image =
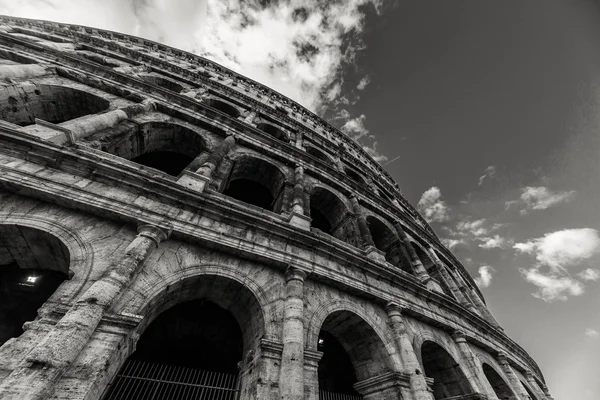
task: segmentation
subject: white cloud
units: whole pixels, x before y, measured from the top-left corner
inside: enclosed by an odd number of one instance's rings
[[[574,198],[575,191],[550,192],[547,188],[542,186],[536,187],[529,186],[522,189],[522,193],[519,200],[508,201],[505,203],[506,209],[510,208],[513,204],[521,203],[526,207],[520,211],[521,214],[525,214],[530,210],[543,210],[555,205],[569,201]]]
[[[512,247],[523,253],[534,253],[539,264],[547,266],[554,272],[559,272],[570,266],[575,265],[586,259],[592,257],[600,248],[600,238],[597,230],[589,228],[581,229],[567,229],[550,233],[543,237],[530,240],[524,243],[517,243]]]
[[[418,210],[421,212],[427,222],[443,222],[449,220],[449,210],[447,205],[444,200],[442,200],[441,192],[439,188],[434,186],[424,192],[417,205]]]
[[[557,300],[566,301],[569,296],[578,296],[584,294],[584,285],[580,282],[568,276],[563,276],[553,273],[544,274],[536,267],[528,269],[521,269],[520,271],[525,280],[533,284],[538,288],[537,292],[533,293],[533,296],[547,302],[551,302]]]
[[[366,87],[370,82],[370,78],[367,74],[366,76],[362,78],[357,86],[357,89],[360,90],[364,90]]]
[[[599,332],[596,330],[591,328],[587,328],[585,331],[585,336],[589,337],[590,338],[597,338],[600,336],[600,332]]]
[[[484,242],[478,246],[485,249],[498,248],[505,248],[514,243],[512,239],[505,238],[498,235],[494,235],[493,237],[480,238]]]
[[[490,266],[483,266],[479,267],[478,272],[479,276],[474,279],[475,283],[481,288],[484,288],[489,287],[492,281],[493,276],[492,272],[496,270]]]
[[[490,178],[494,176],[496,171],[496,167],[494,166],[488,166],[485,170],[483,175],[479,178],[479,182],[478,185],[481,186],[486,178]]]
[[[581,279],[585,281],[597,281],[600,277],[600,272],[596,269],[588,268],[578,273],[577,276]]]
[[[483,226],[487,220],[485,219],[472,220],[474,221],[467,220],[461,221],[457,224],[457,228],[461,234],[470,234],[474,236],[480,236],[487,235],[490,231],[490,229]]]
[[[460,239],[444,238],[441,239],[442,244],[448,248],[448,249],[452,250],[457,247],[457,246],[462,244],[466,244],[465,240]]]
[[[365,128],[364,123],[367,117],[363,114],[358,117],[352,119],[348,119],[342,127],[341,130],[345,133],[351,138],[355,140],[358,140],[368,135],[369,134],[369,130]]]

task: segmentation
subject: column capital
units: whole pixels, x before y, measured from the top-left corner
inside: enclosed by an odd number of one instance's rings
[[[390,301],[385,305],[385,309],[389,317],[402,317],[402,311],[406,308],[396,302]]]
[[[150,224],[146,224],[140,223],[137,229],[138,235],[150,238],[150,239],[154,240],[157,246],[163,241],[167,239],[170,235],[172,231],[172,227],[161,227],[154,225]]]
[[[289,282],[293,280],[297,280],[303,283],[308,274],[307,272],[300,269],[296,267],[290,266],[289,265],[285,272],[285,276],[286,282]]]
[[[506,353],[499,351],[496,357],[498,361],[501,365],[505,365],[509,366],[509,362]]]
[[[459,330],[455,330],[452,334],[453,339],[458,343],[467,343],[466,336],[463,332]]]

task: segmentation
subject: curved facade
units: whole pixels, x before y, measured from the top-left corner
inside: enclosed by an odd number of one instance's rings
[[[492,399],[551,400],[539,367],[520,346],[508,338],[488,310],[472,278],[400,192],[398,185],[359,145],[298,104],[264,86],[201,57],[143,39],[86,27],[0,16],[0,340],[0,398],[5,399],[369,399]]]

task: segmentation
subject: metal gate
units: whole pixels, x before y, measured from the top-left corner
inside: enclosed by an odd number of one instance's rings
[[[362,400],[362,396],[346,394],[343,394],[332,392],[322,390],[320,391],[319,392],[319,400]]]
[[[113,380],[103,400],[213,400],[236,400],[238,396],[238,375],[234,374],[207,371],[199,369],[158,364],[133,360],[128,360]]]

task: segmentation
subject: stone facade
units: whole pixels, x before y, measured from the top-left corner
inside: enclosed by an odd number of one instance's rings
[[[203,58],[147,40],[85,27],[7,17],[0,17],[0,316],[0,380],[0,398],[5,400],[222,398],[197,392],[208,386],[228,389],[229,398],[286,400],[344,398],[425,400],[456,399],[551,399],[540,370],[527,353],[507,336],[490,313],[472,278],[403,196],[395,182],[360,146],[302,107],[270,89]],[[154,366],[181,364],[180,375],[132,371],[133,361]],[[114,394],[135,379],[155,385],[152,395],[137,389]],[[191,379],[212,370],[231,376],[231,383]]]

